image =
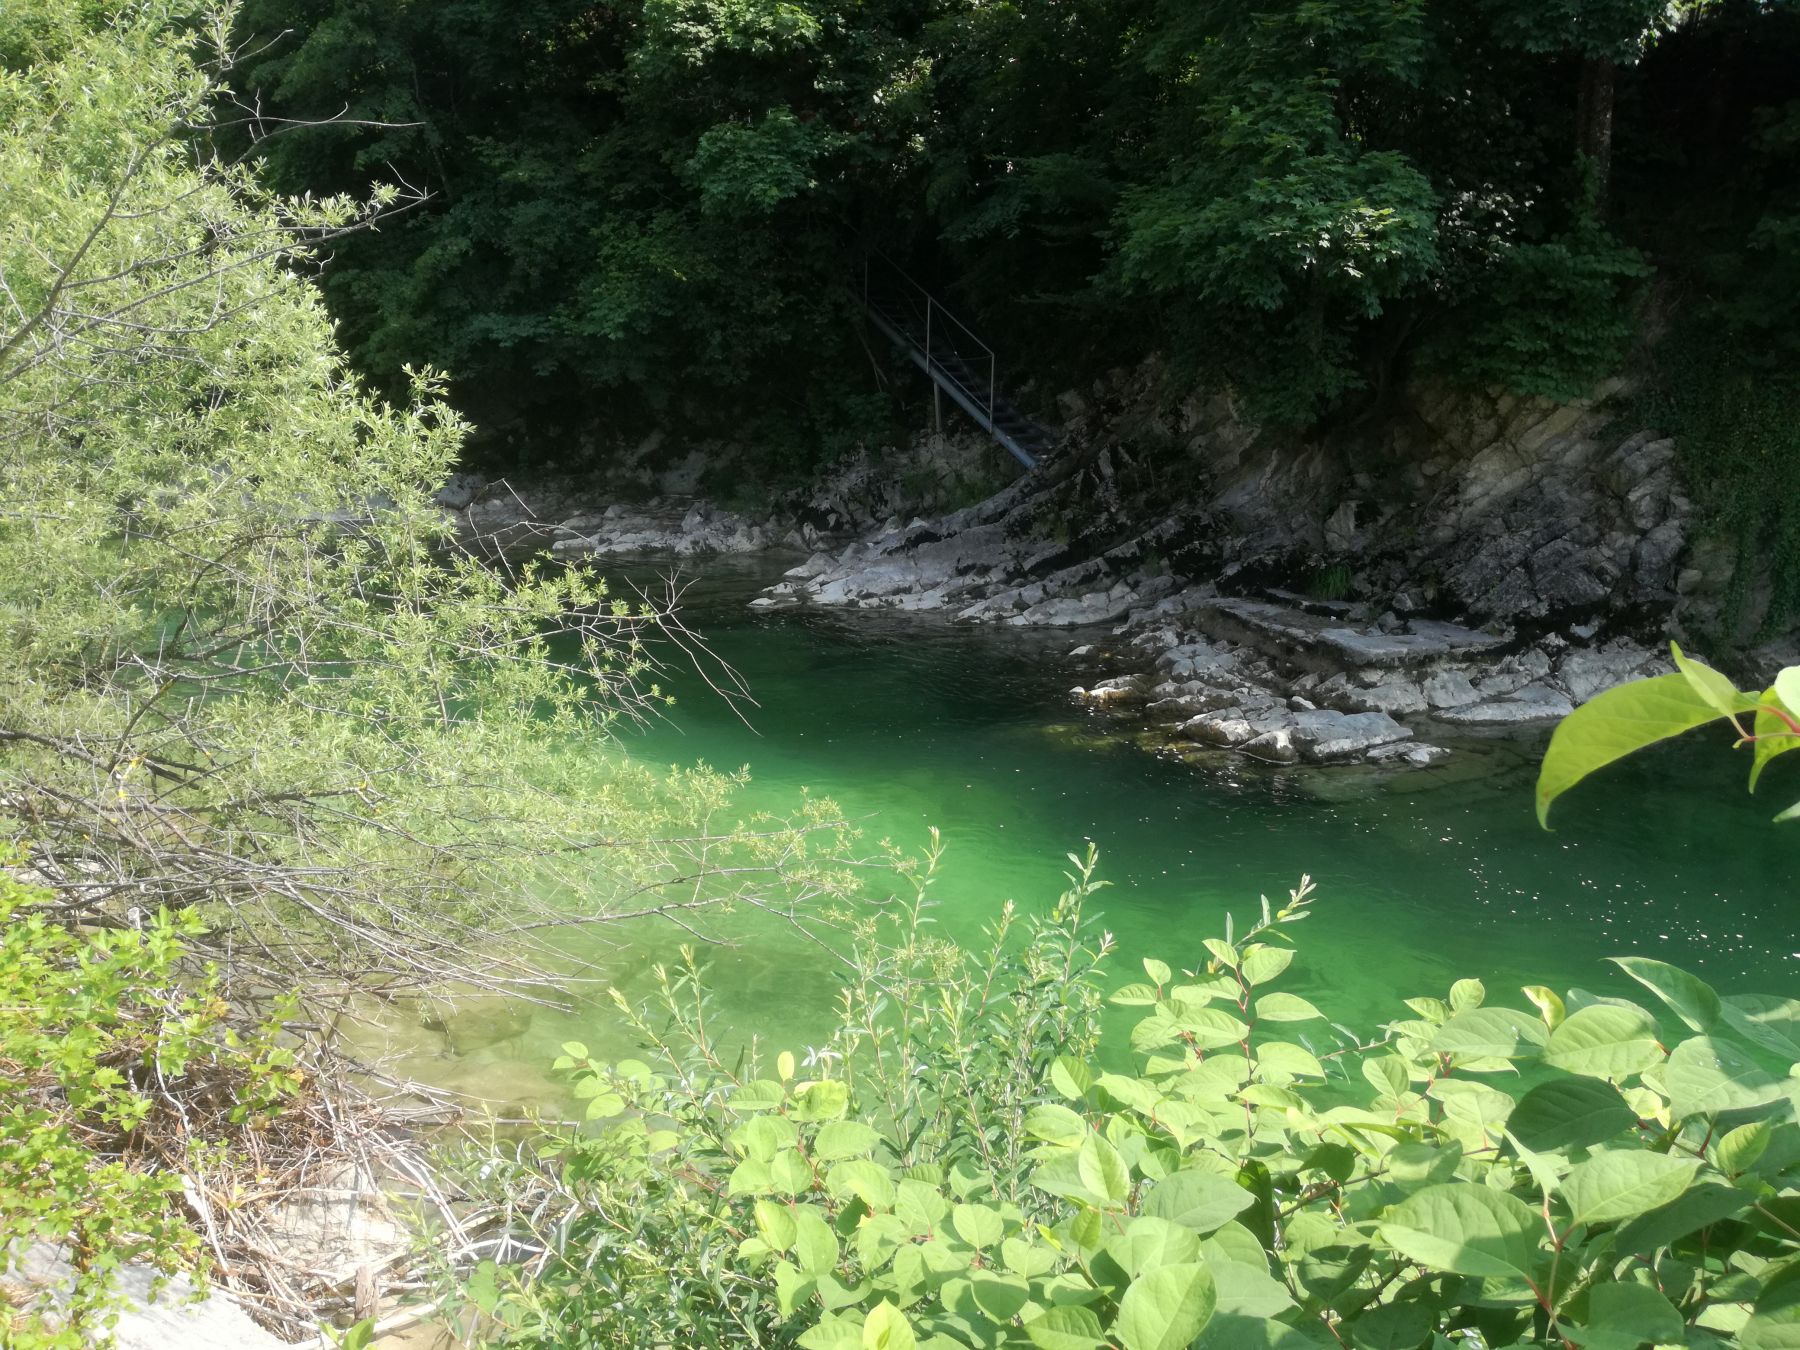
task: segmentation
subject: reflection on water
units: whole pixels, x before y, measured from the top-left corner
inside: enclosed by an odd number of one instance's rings
[[[1768,817],[1800,793],[1800,768],[1779,760],[1755,800],[1743,794],[1744,759],[1716,737],[1669,747],[1621,765],[1559,804],[1556,833],[1539,831],[1531,810],[1532,748],[1499,741],[1476,745],[1432,771],[1401,777],[1354,768],[1297,775],[1226,758],[1195,767],[1146,755],[1067,702],[1066,689],[1092,673],[1064,653],[1088,635],[954,628],[933,617],[744,608],[766,576],[753,566],[713,565],[689,594],[688,621],[745,677],[759,704],[740,717],[695,679],[677,683],[679,702],[666,723],[628,737],[630,751],[656,762],[752,767],[744,810],[790,808],[803,787],[833,798],[875,838],[916,846],[938,825],[948,850],[937,893],[948,932],[973,934],[1006,899],[1044,907],[1061,888],[1066,853],[1094,840],[1111,886],[1098,901],[1121,946],[1121,984],[1145,954],[1192,965],[1228,910],[1249,916],[1260,894],[1281,895],[1306,872],[1321,888],[1287,984],[1355,1025],[1394,1016],[1396,994],[1442,993],[1455,977],[1478,974],[1498,998],[1521,983],[1619,988],[1603,958],[1635,951],[1687,966],[1725,990],[1788,991],[1800,946],[1793,889],[1800,862],[1800,826],[1772,827]],[[782,926],[745,914],[727,924],[735,944],[712,951],[712,980],[722,1017],[790,1047],[818,1040],[829,1025],[832,983],[817,951]],[[428,1079],[517,1100],[552,1093],[542,1067],[574,1035],[603,1052],[625,1048],[600,1002],[571,1016],[540,1009],[480,1045],[432,1035],[404,1065]],[[634,999],[651,990],[649,967],[691,937],[648,923],[583,937],[581,952]]]

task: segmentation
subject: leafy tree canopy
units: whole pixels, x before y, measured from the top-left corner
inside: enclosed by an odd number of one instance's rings
[[[1233,384],[1259,416],[1301,422],[1365,402],[1419,365],[1471,382],[1565,396],[1617,365],[1649,261],[1687,274],[1707,257],[1785,268],[1795,248],[1789,180],[1756,169],[1788,152],[1800,38],[1788,3],[1721,0],[1691,5],[1333,0],[1079,0],[1047,6],[952,0],[453,0],[376,5],[360,0],[247,0],[237,26],[247,56],[231,80],[239,103],[268,117],[345,120],[288,134],[279,121],[253,124],[271,181],[287,191],[360,192],[388,180],[430,191],[427,204],[335,249],[327,290],[360,363],[381,381],[426,358],[452,373],[459,404],[492,425],[683,417],[742,430],[745,414],[840,432],[869,376],[844,282],[869,244],[900,255],[978,316],[990,337],[1036,368],[1076,375],[1163,350],[1196,378]],[[1792,330],[1792,290],[1749,285],[1743,274],[1719,283],[1745,331]],[[1669,224],[1706,217],[1705,239]],[[1727,176],[1744,185],[1723,202],[1713,189]]]

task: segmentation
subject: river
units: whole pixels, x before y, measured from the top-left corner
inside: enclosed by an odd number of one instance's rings
[[[1778,761],[1755,799],[1743,792],[1746,756],[1717,733],[1653,751],[1610,770],[1558,804],[1551,833],[1537,827],[1531,793],[1536,745],[1481,741],[1425,773],[1275,770],[1227,757],[1196,767],[1143,752],[1108,715],[1075,708],[1066,691],[1093,671],[1065,653],[1092,634],[961,628],[934,617],[809,610],[751,611],[746,603],[771,577],[768,564],[709,562],[687,594],[686,619],[747,680],[758,705],[732,709],[696,678],[675,679],[678,702],[665,721],[624,737],[625,750],[654,762],[752,769],[743,809],[788,810],[804,789],[831,797],[875,839],[923,847],[929,826],[940,827],[947,851],[936,893],[946,931],[972,937],[1009,897],[1028,909],[1053,903],[1070,853],[1096,843],[1108,882],[1097,903],[1119,946],[1114,983],[1137,977],[1143,955],[1191,966],[1230,910],[1242,919],[1310,874],[1319,886],[1314,918],[1294,930],[1300,954],[1284,985],[1359,1028],[1402,1014],[1402,996],[1444,993],[1454,979],[1472,974],[1515,1005],[1521,983],[1628,992],[1605,957],[1638,952],[1687,967],[1725,991],[1788,992],[1800,954],[1800,825],[1774,826],[1769,817],[1800,794],[1800,762]],[[822,954],[778,923],[744,914],[718,928],[732,943],[706,949],[719,1017],[737,1029],[801,1051],[825,1037],[834,983]],[[504,1102],[547,1103],[558,1095],[544,1069],[560,1042],[575,1036],[609,1054],[629,1047],[601,999],[565,1014],[539,1010],[485,1045],[466,1039],[453,1056],[426,1037],[403,1068]],[[666,924],[646,921],[579,939],[578,950],[634,999],[650,991],[650,966],[692,938]]]

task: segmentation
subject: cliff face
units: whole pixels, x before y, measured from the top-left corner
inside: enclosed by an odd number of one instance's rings
[[[1236,420],[1227,401],[1194,399],[1158,406],[1154,372],[1144,371],[1064,402],[1072,451],[1121,511],[1153,510],[1157,486],[1140,482],[1148,455],[1182,463],[1188,483],[1165,471],[1161,488],[1182,528],[1185,568],[1197,574],[1263,574],[1302,589],[1322,581],[1332,594],[1385,610],[1529,627],[1598,620],[1657,629],[1708,603],[1728,579],[1692,565],[1693,506],[1676,479],[1674,442],[1649,429],[1619,428],[1600,406],[1616,385],[1576,404],[1447,390],[1420,389],[1387,421],[1308,439],[1256,432]]]

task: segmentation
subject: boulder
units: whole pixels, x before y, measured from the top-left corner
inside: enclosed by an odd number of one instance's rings
[[[1421,691],[1425,700],[1431,707],[1439,709],[1456,707],[1477,702],[1480,697],[1468,676],[1459,671],[1439,671],[1421,682]]]
[[[1585,702],[1596,694],[1629,680],[1652,674],[1663,673],[1672,668],[1672,663],[1662,656],[1626,639],[1619,639],[1596,647],[1579,647],[1569,650],[1556,665],[1556,679],[1576,703]]]
[[[1375,748],[1367,756],[1368,762],[1378,764],[1403,764],[1410,767],[1427,767],[1450,756],[1452,752],[1446,747],[1420,742],[1396,742]]]
[[[1140,703],[1146,701],[1148,681],[1141,675],[1125,675],[1104,680],[1090,688],[1076,687],[1070,692],[1077,698],[1091,703],[1108,704]]]
[[[1459,725],[1480,726],[1505,726],[1557,720],[1573,711],[1573,705],[1565,695],[1547,685],[1534,684],[1527,686],[1511,697],[1491,702],[1478,703],[1444,710],[1439,715],[1443,721]]]
[[[1382,712],[1346,713],[1320,709],[1294,714],[1292,738],[1302,757],[1312,762],[1325,763],[1360,758],[1375,748],[1412,737],[1412,730]]]
[[[1324,681],[1318,688],[1319,699],[1337,709],[1354,713],[1373,712],[1402,715],[1422,711],[1428,705],[1420,685],[1409,679],[1390,676],[1369,687],[1362,687],[1341,674]]]

